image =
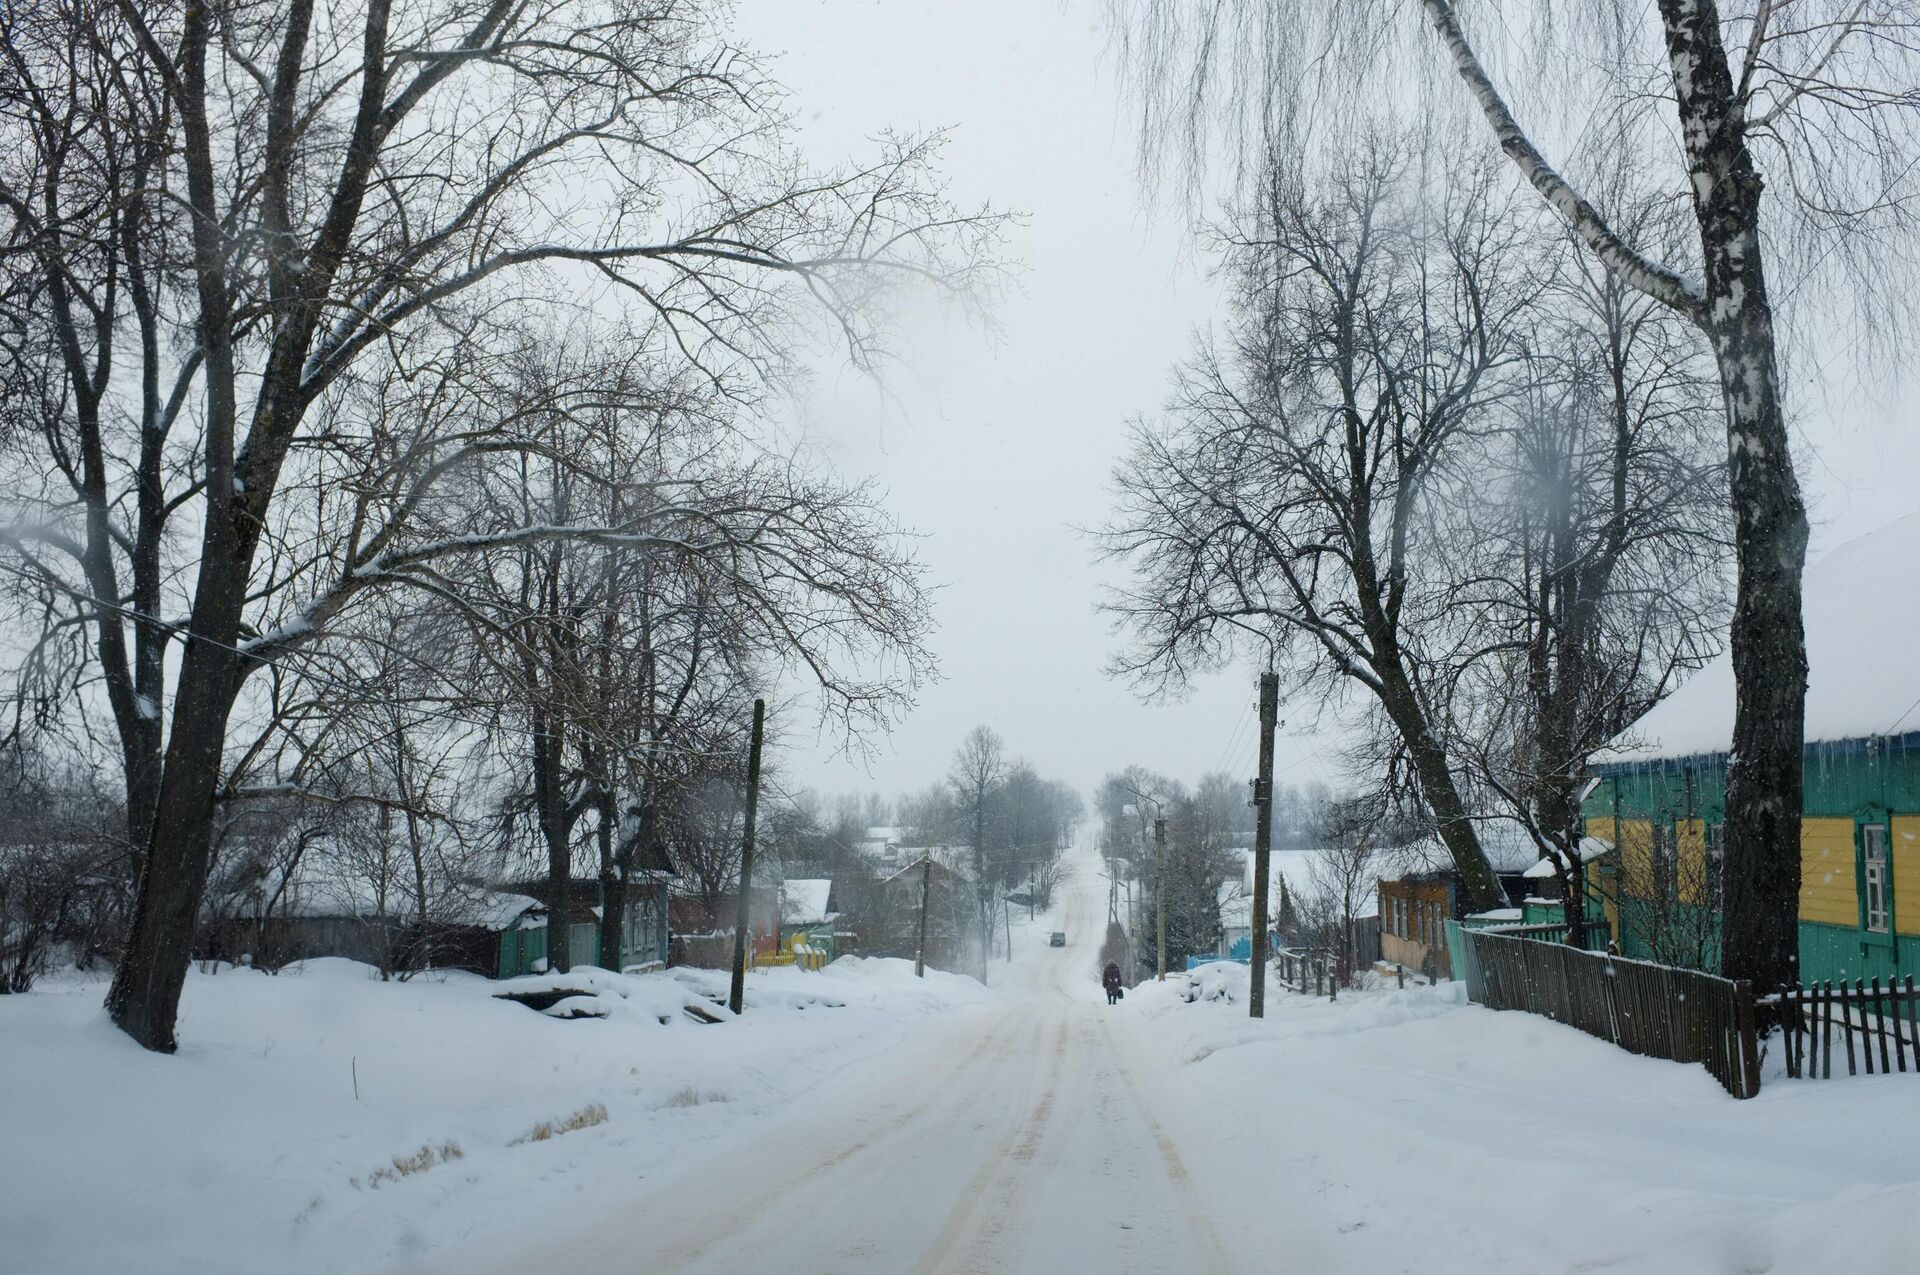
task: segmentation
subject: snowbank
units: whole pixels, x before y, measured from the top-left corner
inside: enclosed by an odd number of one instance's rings
[[[463,974],[383,984],[369,968],[337,959],[307,962],[275,977],[244,970],[190,976],[183,1003],[180,1053],[170,1058],[141,1051],[103,1019],[101,982],[51,978],[35,993],[0,998],[0,1247],[5,1270],[187,1272],[433,1270],[435,1245],[500,1209],[537,1213],[543,1197],[610,1174],[631,1177],[749,1121],[768,1104],[794,1098],[827,1074],[890,1048],[914,1019],[991,1003],[995,996],[971,980],[933,971],[918,981],[907,962],[841,960],[819,974],[779,968],[750,975],[743,1018],[703,1027],[680,1012],[692,1000],[724,1017],[725,976],[695,970],[634,977],[591,971],[514,982],[583,988],[604,1019],[563,1022],[491,995],[505,985]]]
[[[1425,1271],[1795,1272],[1908,1273],[1920,1252],[1920,1113],[1910,1076],[1769,1084],[1757,1099],[1738,1103],[1699,1067],[1639,1058],[1535,1015],[1493,1012],[1466,1002],[1462,985],[1346,992],[1334,1003],[1269,986],[1265,1020],[1246,1018],[1244,969],[1208,966],[1194,975],[1201,987],[1240,987],[1231,998],[1188,997],[1179,980],[1141,986],[1127,1003],[1141,1018],[1138,1046],[1157,1050],[1168,1068],[1149,1092],[1168,1127],[1180,1129],[1190,1170],[1221,1216],[1257,1216],[1292,1269],[1334,1271],[1407,1270],[1411,1251]]]

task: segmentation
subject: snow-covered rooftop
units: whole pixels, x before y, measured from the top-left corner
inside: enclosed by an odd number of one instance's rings
[[[1920,575],[1920,514],[1911,515],[1842,545],[1806,569],[1803,586],[1805,627],[1809,669],[1805,723],[1806,742],[1832,742],[1895,734],[1920,723],[1920,662],[1913,658],[1912,635],[1920,625],[1920,592],[1908,586]],[[1727,752],[1731,746],[1735,701],[1731,653],[1721,653],[1594,758],[1601,765]]]
[[[1523,873],[1540,859],[1538,847],[1523,825],[1510,817],[1494,816],[1472,820],[1482,850],[1494,871],[1500,874]],[[1454,866],[1451,854],[1437,835],[1431,835],[1398,849],[1383,851],[1383,859],[1391,866],[1380,874],[1382,880],[1395,880],[1428,872],[1446,870]]]
[[[342,871],[327,871],[325,864],[305,865],[275,898],[273,882],[264,887],[241,912],[249,915],[249,908],[271,906],[274,915],[305,919],[342,918],[364,920],[384,918],[412,919],[414,904],[411,898],[392,891],[383,898],[372,883],[359,876]],[[440,892],[432,896],[428,917],[437,923],[503,930],[528,914],[545,911],[538,899],[514,892],[436,883]]]
[[[1590,862],[1611,851],[1614,847],[1612,842],[1606,839],[1592,836],[1583,836],[1580,841],[1579,848],[1582,863]],[[1522,876],[1529,879],[1549,879],[1555,877],[1557,872],[1554,859],[1541,858],[1523,872]]]
[[[787,879],[781,888],[781,918],[784,925],[807,925],[816,924],[828,918],[827,910],[832,887],[832,879]]]
[[[1318,896],[1321,887],[1315,879],[1314,861],[1326,852],[1321,849],[1296,849],[1270,850],[1269,875],[1269,916],[1277,916],[1280,905],[1282,883],[1297,903]],[[1242,848],[1228,851],[1241,861],[1240,879],[1230,878],[1221,884],[1218,897],[1222,927],[1229,929],[1247,929],[1251,926],[1252,895],[1255,876],[1253,850]],[[1370,872],[1360,884],[1360,893],[1355,902],[1356,915],[1367,916],[1377,912],[1374,875]]]

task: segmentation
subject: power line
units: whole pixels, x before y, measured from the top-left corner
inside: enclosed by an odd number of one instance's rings
[[[1211,768],[1214,772],[1221,770],[1230,758],[1238,755],[1236,751],[1240,746],[1241,739],[1253,714],[1254,708],[1252,704],[1243,705],[1243,711],[1228,739],[1227,743]]]

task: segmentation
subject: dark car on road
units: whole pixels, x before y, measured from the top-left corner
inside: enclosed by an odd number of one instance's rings
[[[1057,931],[1050,934],[1049,945],[1053,947],[1064,947],[1066,943],[1066,933]]]

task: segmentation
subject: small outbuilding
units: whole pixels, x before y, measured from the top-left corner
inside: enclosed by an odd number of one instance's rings
[[[1464,885],[1447,848],[1435,834],[1389,853],[1396,866],[1377,880],[1381,960],[1434,978],[1451,977],[1451,964],[1445,938],[1445,922],[1468,917]],[[1540,858],[1536,844],[1523,827],[1511,818],[1493,817],[1474,821],[1478,839],[1510,905],[1496,920],[1517,923],[1523,919],[1522,903],[1531,891],[1526,874]]]

